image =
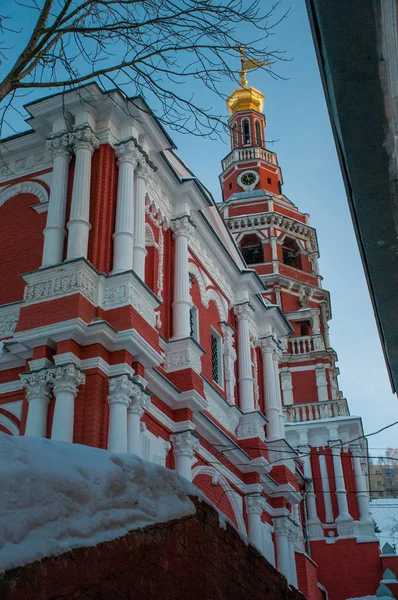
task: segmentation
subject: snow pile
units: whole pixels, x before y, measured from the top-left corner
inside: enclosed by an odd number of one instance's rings
[[[76,547],[90,546],[119,537],[134,529],[196,513],[195,508],[187,494],[198,495],[198,489],[172,471],[158,465],[141,460],[134,455],[120,454],[80,445],[28,437],[13,437],[0,433],[0,572],[18,566],[52,555],[56,555]]]

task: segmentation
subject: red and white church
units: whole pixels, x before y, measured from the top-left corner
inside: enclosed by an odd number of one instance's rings
[[[336,355],[329,342],[330,300],[319,273],[317,236],[308,219],[282,192],[282,175],[276,154],[266,149],[263,94],[249,86],[242,71],[242,83],[228,98],[232,150],[222,161],[223,202],[219,205],[176,154],[172,140],[141,97],[131,100],[116,92],[105,93],[95,84],[27,104],[30,131],[2,140],[0,175],[0,430],[12,435],[32,435],[131,453],[171,468],[194,483],[255,547],[311,600],[342,600],[376,593],[386,567],[393,569],[394,560],[381,557],[369,508],[367,485],[367,450],[360,417],[351,416],[337,382]]]

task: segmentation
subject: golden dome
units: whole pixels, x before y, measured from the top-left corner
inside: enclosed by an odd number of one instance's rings
[[[240,73],[241,80],[240,85],[226,100],[228,110],[231,115],[239,111],[252,110],[259,112],[263,112],[264,96],[261,92],[254,88],[249,86],[246,77],[246,73],[243,69]]]

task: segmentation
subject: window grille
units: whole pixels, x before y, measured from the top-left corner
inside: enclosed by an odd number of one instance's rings
[[[245,145],[249,145],[250,143],[250,124],[248,119],[244,119],[242,122],[243,136],[243,144]]]
[[[198,313],[198,309],[193,305],[190,310],[190,335],[195,341],[199,341],[199,332]]]
[[[219,384],[220,383],[219,352],[219,344],[218,339],[215,334],[211,333],[211,350],[212,372],[212,377],[215,382]]]
[[[244,258],[247,265],[257,264],[263,262],[263,251],[262,247],[261,242],[259,244],[243,247],[241,249]]]
[[[193,337],[194,337],[194,318],[193,311],[191,308],[190,313],[190,336]]]

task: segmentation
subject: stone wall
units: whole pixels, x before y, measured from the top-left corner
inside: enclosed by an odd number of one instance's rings
[[[122,538],[93,547],[76,549],[67,553],[9,571],[0,580],[0,599],[5,600],[24,600],[28,598],[39,600],[108,600],[112,598],[142,600],[160,599],[165,600],[253,600],[306,600],[302,593],[288,587],[285,578],[274,568],[251,546],[246,544],[231,526],[220,527],[218,514],[211,506],[197,502],[197,515],[133,531]]]

